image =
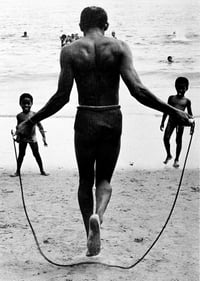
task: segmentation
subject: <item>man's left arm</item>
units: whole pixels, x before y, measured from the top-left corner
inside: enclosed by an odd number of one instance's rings
[[[146,88],[142,83],[136,71],[133,66],[132,55],[131,51],[126,43],[123,43],[120,68],[120,74],[124,82],[128,88],[130,92],[131,95],[137,100],[144,105],[162,112],[173,117],[173,118],[177,120],[177,123],[182,125],[189,126],[190,126],[191,123],[186,113],[166,103],[161,100]]]

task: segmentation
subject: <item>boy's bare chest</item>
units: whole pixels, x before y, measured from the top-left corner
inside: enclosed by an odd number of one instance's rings
[[[187,105],[187,99],[185,97],[179,98],[181,97],[176,97],[176,96],[172,98],[170,104],[175,107],[181,109],[185,109]]]

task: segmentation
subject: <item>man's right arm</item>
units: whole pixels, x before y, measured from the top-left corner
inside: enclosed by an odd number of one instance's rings
[[[33,126],[40,121],[54,114],[58,111],[67,103],[68,103],[71,91],[73,85],[74,77],[71,60],[72,60],[72,57],[70,53],[67,48],[63,48],[61,51],[60,61],[61,69],[59,77],[58,86],[58,88],[56,92],[50,99],[42,109],[41,109],[37,112],[29,119],[18,126],[17,134],[28,135],[30,132]]]
[[[122,49],[121,58],[120,73],[122,78],[129,90],[131,95],[141,103],[144,105],[162,112],[168,115],[168,114],[174,117],[177,121],[177,123],[188,126],[192,125],[191,124],[189,120],[188,115],[184,112],[177,109],[169,105],[158,98],[145,87],[142,83],[135,69],[134,68],[133,63],[132,54],[127,44],[123,42],[122,43]]]
[[[69,102],[69,99],[71,91],[73,84],[74,75],[73,74],[72,65],[71,61],[72,57],[69,51],[67,51],[65,47],[61,51],[60,61],[61,69],[59,77],[58,86],[58,88],[56,92],[50,99],[43,108],[38,111],[35,115],[30,118],[30,122],[34,123],[35,124],[44,119],[54,114],[60,110],[65,104]]]

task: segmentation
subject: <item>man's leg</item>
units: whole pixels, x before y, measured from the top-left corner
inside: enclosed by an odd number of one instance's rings
[[[120,137],[110,142],[105,142],[101,144],[98,150],[98,154],[96,164],[96,212],[99,216],[100,222],[101,224],[103,221],[103,216],[110,200],[112,192],[112,188],[110,183],[117,161],[119,155],[120,147]]]
[[[182,139],[184,128],[183,126],[179,126],[177,127],[176,142],[176,155],[173,166],[176,168],[180,167],[179,166],[179,157],[181,152],[182,146]]]
[[[30,144],[29,142],[33,155],[35,158],[39,167],[41,175],[45,175],[45,176],[49,174],[45,173],[43,166],[42,160],[40,154],[39,155],[39,150],[38,143],[36,142],[31,142]]]
[[[94,204],[93,199],[93,194],[92,187],[93,189],[93,184],[92,180],[86,179],[80,179],[78,191],[78,200],[80,209],[83,219],[86,232],[88,238],[89,232],[89,221],[90,217],[93,213]]]
[[[111,197],[112,192],[112,188],[109,181],[104,179],[104,180],[99,181],[96,185],[96,213],[98,214],[101,225],[103,221],[103,216],[104,214]]]
[[[106,141],[106,142],[102,141],[102,143],[98,146],[97,150],[96,167],[96,214],[91,215],[89,222],[89,232],[87,244],[88,250],[87,255],[90,256],[99,255],[101,248],[100,229],[100,225],[103,221],[103,216],[107,207],[111,197],[112,189],[110,183],[111,178],[118,158],[120,147],[120,139],[113,142]]]
[[[75,132],[75,146],[76,158],[78,166],[79,174],[79,182],[78,197],[79,205],[83,219],[87,236],[88,238],[89,232],[89,220],[93,212],[94,207],[93,196],[94,174],[95,152],[93,147],[84,140],[84,137],[79,134],[80,133]]]
[[[87,243],[88,250],[87,255],[90,256],[98,255],[101,247],[100,234],[100,216],[103,221],[103,216],[111,196],[111,189],[110,182],[116,163],[119,154],[121,130],[121,111],[115,111],[103,112],[89,112],[85,111],[82,115],[79,110],[75,124],[75,145],[77,161],[78,162],[80,179],[86,179],[89,184],[88,187],[85,183],[79,186],[79,193],[82,190],[87,200],[81,205],[88,210],[87,217],[85,212],[81,212],[86,215],[85,223],[88,238]],[[92,188],[94,181],[94,166],[96,160],[96,214],[93,214],[93,198]],[[113,156],[113,151],[115,152],[115,156]],[[90,212],[92,215],[88,216]],[[86,192],[89,196],[85,195]],[[92,202],[92,204],[87,204]]]
[[[167,154],[165,161],[162,163],[167,164],[168,162],[168,161],[172,159],[172,157],[170,147],[170,139],[175,127],[175,126],[172,122],[168,121],[167,127],[166,127],[163,140],[164,142],[165,147]]]

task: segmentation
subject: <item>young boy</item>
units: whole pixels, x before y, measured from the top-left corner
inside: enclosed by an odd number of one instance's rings
[[[179,166],[179,158],[182,146],[182,139],[184,128],[184,126],[177,125],[177,121],[170,116],[169,117],[168,122],[165,131],[163,141],[164,139],[164,143],[167,154],[167,156],[164,162],[162,163],[167,164],[172,158],[172,157],[170,149],[170,139],[173,132],[176,127],[176,156],[173,165],[173,167],[178,168]],[[175,82],[175,86],[177,93],[176,95],[173,95],[168,98],[168,104],[179,109],[183,111],[187,108],[187,111],[190,116],[192,116],[191,101],[187,98],[184,97],[185,92],[187,91],[189,86],[189,82],[187,78],[183,77],[178,77]],[[164,112],[162,119],[160,127],[160,130],[163,131],[164,127],[164,123],[167,116],[166,112],[165,114]]]
[[[16,173],[12,177],[19,176],[21,167],[25,154],[27,146],[27,144],[29,144],[31,148],[33,154],[38,164],[40,171],[41,175],[45,176],[49,175],[44,171],[41,157],[39,153],[39,149],[38,144],[36,137],[36,126],[33,126],[33,127],[29,135],[25,137],[20,135],[17,136],[16,140],[19,144],[19,152],[17,160],[17,168]],[[23,111],[16,116],[17,120],[17,129],[19,124],[28,119],[34,115],[34,112],[30,110],[33,104],[33,98],[29,93],[25,93],[20,96],[19,103]],[[43,140],[45,146],[47,146],[46,138],[45,136],[45,132],[41,123],[39,122],[35,125],[37,125],[42,136]]]

